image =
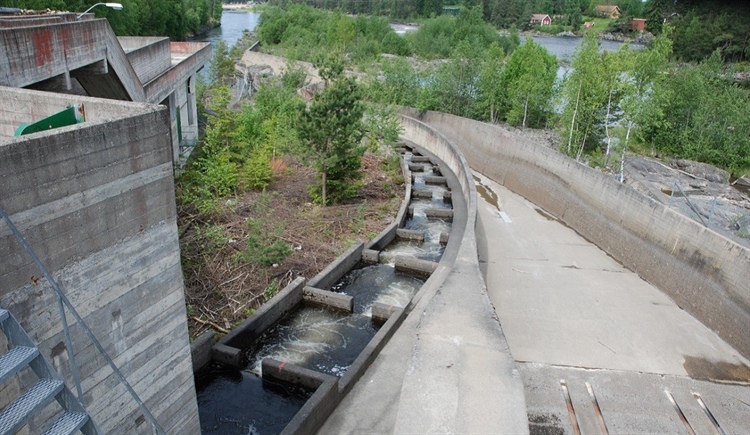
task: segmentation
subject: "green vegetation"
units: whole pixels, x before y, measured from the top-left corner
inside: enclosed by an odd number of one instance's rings
[[[258,38],[264,46],[273,47],[289,59],[314,62],[324,58],[331,52],[348,52],[354,62],[373,60],[383,53],[389,53],[399,55],[406,55],[410,53],[406,42],[392,31],[386,19],[379,17],[359,17],[352,19],[340,13],[330,13],[307,6],[293,5],[286,9],[275,7],[268,7],[264,9],[257,32]]]
[[[750,60],[750,3],[727,0],[708,1],[704,0],[649,0],[646,5],[647,28],[657,33],[662,31],[662,23],[666,21],[673,27],[674,54],[680,59],[686,61],[700,61],[710,56],[717,49],[724,60],[733,62]]]
[[[193,34],[201,31],[210,26],[216,26],[220,22],[222,11],[220,1],[212,0],[161,0],[157,1],[141,0],[119,0],[123,6],[122,10],[117,11],[101,6],[90,11],[98,17],[104,17],[108,19],[115,33],[122,36],[167,36],[173,39],[182,40],[189,34]],[[96,2],[80,0],[7,0],[3,6],[37,10],[44,10],[49,9],[61,11],[83,12]]]
[[[321,177],[319,186],[314,186],[311,192],[316,202],[326,205],[331,201],[338,202],[355,196],[360,187],[358,181],[361,177],[361,158],[367,148],[361,145],[361,140],[365,133],[362,121],[364,108],[361,102],[357,84],[354,79],[343,75],[343,63],[337,58],[329,58],[320,68],[320,74],[325,82],[325,89],[317,93],[312,103],[302,111],[298,127],[302,146],[299,147],[299,153],[305,161],[316,169]]]
[[[485,23],[485,7],[462,8],[458,16],[442,16],[424,20],[419,29],[403,38],[407,45],[404,52],[413,54],[417,60],[396,56],[376,57],[377,50],[370,51],[369,64],[354,54],[365,52],[358,46],[370,44],[365,33],[325,47],[325,51],[341,51],[348,60],[368,72],[360,81],[363,98],[375,103],[416,107],[422,110],[435,110],[492,122],[504,122],[521,127],[555,126],[561,133],[561,150],[578,159],[616,171],[628,149],[639,149],[709,162],[730,170],[747,167],[749,128],[744,114],[750,106],[748,91],[733,83],[718,59],[698,65],[672,65],[674,34],[668,31],[656,38],[647,49],[632,49],[626,44],[617,52],[600,52],[594,29],[580,46],[573,59],[571,71],[562,83],[555,83],[557,66],[554,58],[530,39],[521,44],[515,30],[506,36],[497,36]],[[297,41],[291,52],[313,53],[318,42],[308,37],[295,38],[290,22],[303,29],[303,35],[312,35],[321,24],[336,22],[336,28],[349,29],[351,23],[371,20],[363,17],[351,18],[296,4],[287,10],[272,8],[273,13],[288,23],[279,44],[269,48],[282,55],[286,55],[285,41]],[[596,2],[553,2],[552,12],[564,6],[570,14],[579,10],[581,20],[595,10]],[[643,4],[620,2],[624,17],[644,13]],[[612,20],[596,17],[595,21],[600,27]],[[262,18],[259,32],[263,34],[267,20]],[[296,17],[293,21],[283,17],[291,13]],[[625,22],[624,18],[612,24],[616,26]],[[719,50],[715,56],[723,55],[727,50]],[[705,98],[689,97],[705,93]]]
[[[750,119],[747,112],[750,107],[750,94],[735,83],[724,78],[720,53],[718,49],[711,58],[698,65],[687,66],[671,70],[668,76],[661,77],[655,82],[652,97],[648,99],[649,112],[654,115],[642,123],[642,140],[658,151],[690,159],[710,163],[737,173],[743,173],[750,169]]]

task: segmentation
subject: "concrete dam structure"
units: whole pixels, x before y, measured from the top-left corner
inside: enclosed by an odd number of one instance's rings
[[[371,315],[385,322],[344,376],[315,374],[280,360],[260,363],[272,379],[304,381],[315,393],[285,431],[298,433],[419,432],[535,432],[572,433],[578,423],[585,434],[603,426],[613,432],[683,430],[678,414],[660,407],[667,397],[661,390],[658,407],[642,397],[643,385],[669,381],[687,391],[702,391],[715,424],[702,414],[690,413],[678,391],[673,395],[698,434],[722,427],[737,432],[747,428],[750,398],[742,363],[750,356],[750,251],[592,169],[498,127],[445,114],[404,109],[403,139],[439,161],[450,188],[442,197],[456,210],[432,209],[429,217],[453,220],[442,261],[411,262],[410,267],[430,277],[405,310],[386,304],[373,305]],[[115,38],[105,21],[62,16],[0,18],[0,99],[6,103],[0,111],[0,206],[19,232],[0,222],[0,433],[22,430],[38,434],[55,424],[86,433],[152,433],[155,426],[165,433],[200,433],[194,369],[212,358],[230,362],[239,357],[237,333],[214,345],[212,339],[202,341],[202,352],[190,352],[175,211],[173,166],[197,136],[193,79],[209,55],[206,44],[174,43],[162,38]],[[517,329],[511,328],[486,279],[492,264],[519,259],[492,257],[523,238],[505,229],[503,246],[488,246],[489,220],[482,220],[476,186],[480,172],[484,183],[494,183],[526,197],[528,203],[517,202],[520,217],[522,208],[564,223],[616,259],[606,264],[619,275],[631,270],[664,293],[646,304],[692,314],[674,319],[696,321],[683,331],[705,331],[677,339],[677,348],[696,340],[714,360],[698,363],[737,370],[737,378],[681,376],[682,360],[671,373],[597,371],[583,363],[551,367],[519,357]],[[323,292],[360,261],[380,261],[390,240],[420,236],[394,224],[368,245],[358,244],[320,275],[307,282],[300,278],[278,296],[282,303],[257,310],[277,320],[292,306],[308,301],[354,306],[352,298]],[[85,108],[85,122],[15,137],[18,126],[55,114],[74,104]],[[600,394],[599,414],[584,414],[574,379]],[[558,381],[564,377],[572,382],[564,385],[579,414],[568,417]],[[548,233],[532,232],[513,254],[519,256]],[[255,317],[242,326],[256,336],[271,324]],[[637,403],[624,410],[621,400],[605,388],[613,384]],[[539,275],[507,268],[519,281],[541,283]],[[530,316],[544,317],[533,297],[528,298]],[[27,393],[45,390],[44,400],[35,405]],[[642,390],[623,388],[617,379],[633,380]],[[45,267],[41,270],[23,244],[27,243]],[[396,219],[400,223],[411,212],[405,203]],[[510,226],[511,217],[496,213],[492,218]],[[78,315],[65,308],[56,286]],[[632,321],[654,327],[643,315]],[[594,273],[569,265],[581,276]],[[563,275],[553,275],[553,285],[559,285]],[[557,347],[539,338],[540,347]],[[34,411],[21,418],[20,408]]]
[[[0,225],[0,336],[3,351],[0,357],[0,433],[12,433],[25,427],[29,433],[71,433],[80,429],[85,433],[196,433],[200,431],[188,335],[176,219],[174,168],[185,150],[196,143],[198,134],[194,76],[210,57],[209,43],[171,42],[166,38],[116,38],[107,22],[87,14],[77,21],[75,13],[39,16],[0,16],[0,139],[0,206],[9,220]],[[49,117],[74,106],[79,123],[58,124]],[[24,125],[50,119],[35,133],[13,136]]]

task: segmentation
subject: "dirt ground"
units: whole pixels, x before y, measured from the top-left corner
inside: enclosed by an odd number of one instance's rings
[[[214,223],[191,221],[189,216],[180,216],[181,245],[190,335],[196,337],[209,328],[224,333],[246,318],[263,303],[299,275],[310,279],[358,240],[371,240],[394,220],[404,194],[403,180],[383,168],[383,157],[368,152],[363,159],[364,185],[358,198],[350,203],[321,207],[310,203],[307,187],[316,181],[317,173],[289,159],[274,162],[275,179],[265,192],[250,192],[227,200],[221,208],[220,216]],[[259,254],[266,251],[259,246],[271,246],[280,241],[292,254],[277,262],[258,261]]]

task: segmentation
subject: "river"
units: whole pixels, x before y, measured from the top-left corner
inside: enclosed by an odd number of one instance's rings
[[[223,40],[231,47],[242,35],[244,29],[254,30],[259,21],[260,13],[249,11],[233,11],[225,10],[222,15],[221,26],[195,38],[196,41],[207,41],[213,43]],[[552,54],[562,61],[570,61],[574,52],[582,40],[582,38],[567,37],[534,37],[533,39],[544,47]],[[603,40],[601,46],[603,50],[612,51],[616,51],[623,43]],[[405,30],[401,28],[404,26],[393,25],[395,30],[402,34],[406,31],[410,31],[417,28],[411,27]]]

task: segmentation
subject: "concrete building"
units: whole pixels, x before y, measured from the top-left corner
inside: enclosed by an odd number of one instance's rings
[[[196,73],[210,60],[210,43],[188,42],[171,42],[168,38],[150,37],[116,37],[106,19],[96,19],[89,13],[78,20],[72,12],[51,15],[29,16],[0,16],[0,85],[61,93],[146,103],[163,104],[169,108],[173,137],[173,161],[179,161],[181,152],[194,146],[198,137],[197,110],[195,89]]]
[[[73,427],[93,434],[91,421],[101,433],[153,433],[151,416],[163,433],[200,433],[200,428],[190,352],[177,230],[173,169],[182,149],[195,143],[198,136],[194,75],[211,57],[208,43],[171,42],[166,38],[116,38],[107,21],[84,16],[79,22],[72,13],[43,16],[0,17],[0,147],[0,207],[46,268],[50,280],[36,264],[8,223],[0,219],[0,392],[0,431],[40,433],[55,421],[75,422]],[[72,105],[83,108],[85,122],[13,137],[20,124],[42,120]],[[18,404],[40,386],[52,386],[37,407],[21,416]],[[78,314],[77,318],[68,307],[61,316],[56,286]],[[8,372],[10,357],[28,351],[29,358],[16,361]],[[109,365],[110,358],[126,382]],[[76,408],[76,396],[87,408]]]

